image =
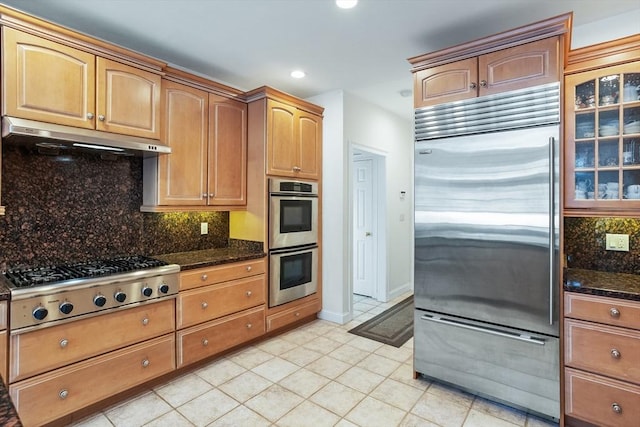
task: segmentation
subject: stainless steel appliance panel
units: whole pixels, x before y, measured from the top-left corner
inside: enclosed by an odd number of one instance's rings
[[[416,308],[558,336],[558,286],[556,264],[558,248],[558,148],[559,126],[553,125],[517,130],[417,142],[415,150],[415,300]]]
[[[269,182],[269,249],[285,248],[303,245],[314,244],[318,242],[318,182],[293,181],[287,179],[271,178]]]
[[[269,307],[273,307],[279,305],[313,294],[317,291],[318,280],[317,276],[318,268],[318,245],[313,245],[305,247],[270,251]]]
[[[559,401],[559,338],[537,334],[530,334],[511,328],[498,327],[484,323],[446,316],[416,309],[414,317],[414,347],[423,351],[415,351],[414,369],[428,377],[432,377],[471,392],[546,416],[558,419],[560,414]]]

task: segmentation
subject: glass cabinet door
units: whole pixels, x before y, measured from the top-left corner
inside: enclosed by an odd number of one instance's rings
[[[565,206],[569,208],[611,208],[640,207],[640,62],[628,64],[567,76],[565,82],[565,124],[566,128],[565,175]]]

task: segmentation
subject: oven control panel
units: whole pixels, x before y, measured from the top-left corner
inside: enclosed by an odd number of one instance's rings
[[[175,298],[179,289],[179,275],[175,273],[120,281],[114,280],[114,276],[109,277],[110,281],[103,280],[87,285],[64,290],[48,289],[41,294],[32,295],[21,299],[17,298],[11,301],[11,316],[10,327],[12,331],[23,328],[40,327],[67,319],[99,314],[106,310],[113,310],[133,304],[139,304],[160,299]]]

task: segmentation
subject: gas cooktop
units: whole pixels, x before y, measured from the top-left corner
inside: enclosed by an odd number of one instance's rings
[[[7,270],[3,274],[10,284],[10,288],[15,288],[34,287],[39,285],[52,284],[77,279],[91,278],[159,267],[167,265],[167,263],[156,259],[140,255],[134,255],[130,256],[123,256],[114,258],[68,264],[11,270]]]

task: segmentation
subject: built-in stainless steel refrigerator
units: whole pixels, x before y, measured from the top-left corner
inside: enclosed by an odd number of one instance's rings
[[[492,399],[552,418],[559,418],[559,356],[558,282],[559,108],[560,102],[559,83],[416,110],[415,177],[415,272],[414,276],[415,314],[414,367],[416,372]]]

